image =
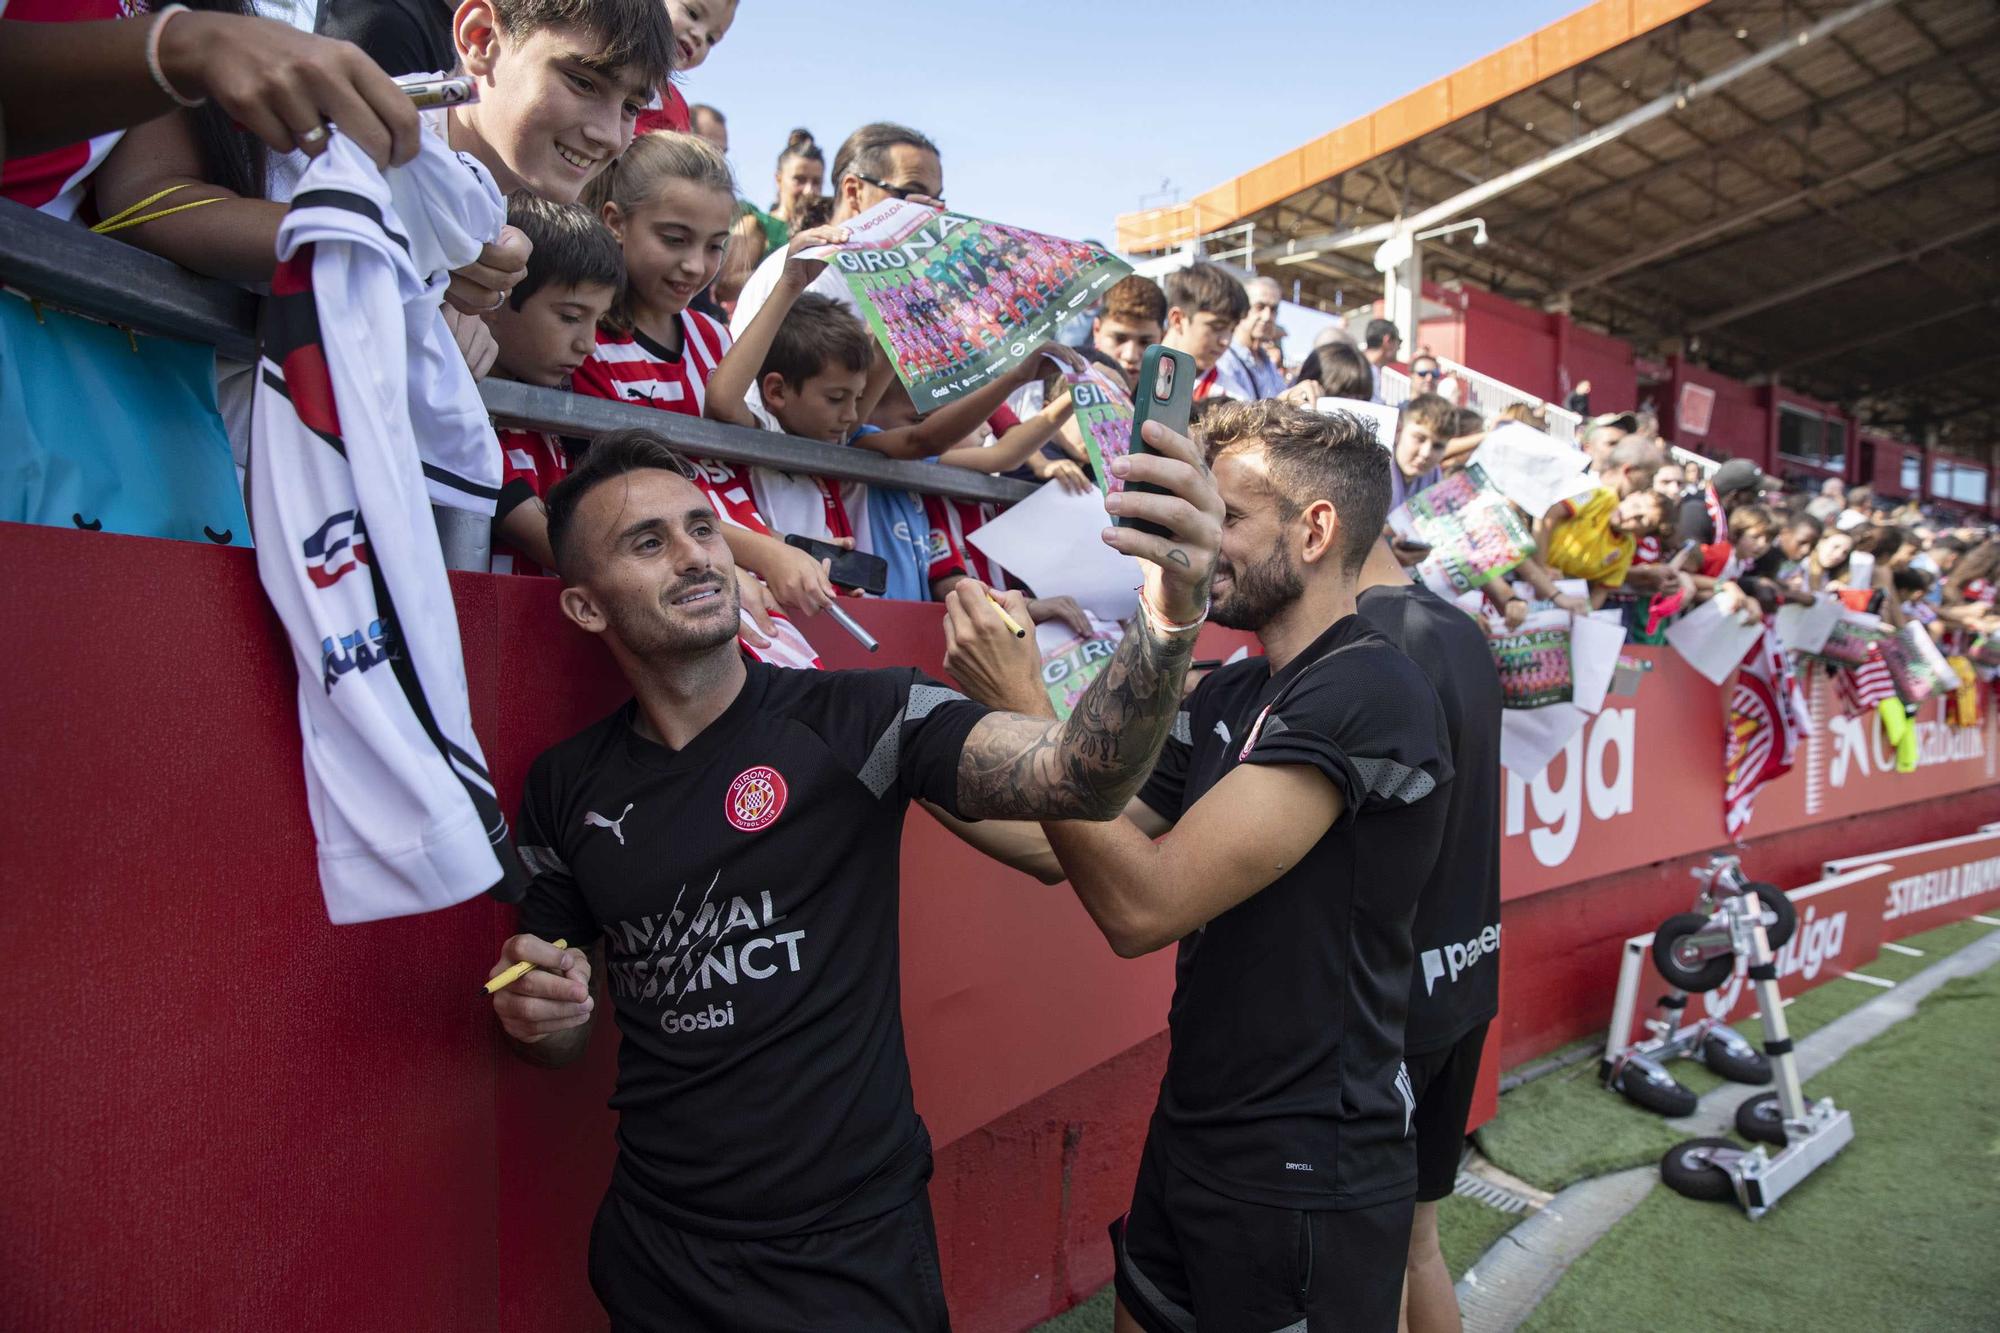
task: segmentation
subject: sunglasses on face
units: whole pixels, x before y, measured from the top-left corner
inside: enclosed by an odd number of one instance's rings
[[[857,172],[853,175],[866,183],[876,187],[897,200],[907,200],[913,195],[923,195],[927,193],[924,185],[897,185]],[[942,199],[931,196],[940,207],[945,203]]]
[[[1434,369],[1420,370],[1413,372],[1415,377],[1435,379],[1439,378],[1441,374],[1440,370],[1433,368]]]

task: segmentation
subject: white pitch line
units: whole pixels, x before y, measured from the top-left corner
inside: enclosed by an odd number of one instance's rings
[[[1885,942],[1881,947],[1906,956],[1915,957],[1925,956],[1925,951],[1895,942]]]
[[[1783,998],[1781,1001],[1781,1007],[1789,1007],[1795,1003],[1798,996]]]
[[[1983,915],[1975,914],[1969,919],[1990,926],[2000,926],[2000,919],[1997,919]]]
[[[1840,974],[1848,979],[1861,982],[1886,989],[1893,988],[1897,983],[1893,981],[1854,971],[1850,971]]]

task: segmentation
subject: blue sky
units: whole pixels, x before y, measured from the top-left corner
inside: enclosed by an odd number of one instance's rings
[[[869,119],[899,120],[927,133],[942,146],[948,201],[955,210],[1063,235],[1111,241],[1116,215],[1173,197],[1159,192],[1167,180],[1188,198],[1578,9],[1583,0],[1441,0],[1424,6],[1351,1],[1241,0],[1233,5],[1089,0],[967,3],[963,0],[865,0],[844,6],[788,0],[743,0],[736,24],[704,65],[681,83],[688,101],[713,103],[729,118],[732,158],[745,193],[768,204],[776,155],[794,125],[812,130],[830,161],[842,137]]]

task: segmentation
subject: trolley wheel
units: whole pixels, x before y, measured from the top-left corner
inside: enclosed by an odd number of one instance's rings
[[[1797,909],[1784,892],[1773,885],[1761,882],[1753,882],[1746,885],[1747,890],[1753,891],[1765,908],[1776,914],[1777,921],[1767,929],[1767,941],[1774,951],[1782,948],[1794,934],[1797,924]]]
[[[1617,1090],[1636,1105],[1665,1117],[1676,1118],[1690,1114],[1696,1109],[1697,1095],[1666,1073],[1652,1074],[1629,1063],[1619,1074],[1615,1082]]]
[[[1707,992],[1723,984],[1735,970],[1734,953],[1707,960],[1690,957],[1683,960],[1680,951],[1683,940],[1709,927],[1710,917],[1699,913],[1682,913],[1668,918],[1655,933],[1652,945],[1652,955],[1659,972],[1670,984],[1689,992]]]
[[[1752,1085],[1763,1085],[1772,1082],[1773,1072],[1769,1059],[1745,1041],[1731,1042],[1711,1034],[1702,1044],[1701,1059],[1712,1072],[1729,1081]]]
[[[1734,1200],[1734,1185],[1728,1171],[1708,1161],[1694,1156],[1696,1150],[1724,1148],[1741,1151],[1740,1145],[1727,1138],[1699,1138],[1678,1143],[1663,1156],[1660,1167],[1663,1182],[1681,1196],[1699,1200],[1716,1201]]]
[[[1740,1104],[1735,1114],[1735,1125],[1738,1133],[1750,1140],[1782,1147],[1788,1142],[1778,1093],[1774,1091],[1755,1095]]]

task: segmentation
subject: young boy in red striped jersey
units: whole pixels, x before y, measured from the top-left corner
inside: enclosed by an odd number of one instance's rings
[[[532,244],[526,275],[500,308],[485,317],[498,349],[494,374],[539,387],[569,388],[571,377],[596,348],[596,325],[614,303],[625,273],[618,239],[584,207],[553,203],[522,190],[509,198],[508,219]],[[548,574],[554,569],[543,502],[551,487],[569,472],[569,459],[562,441],[541,431],[498,431],[505,475],[494,519],[494,573]]]

